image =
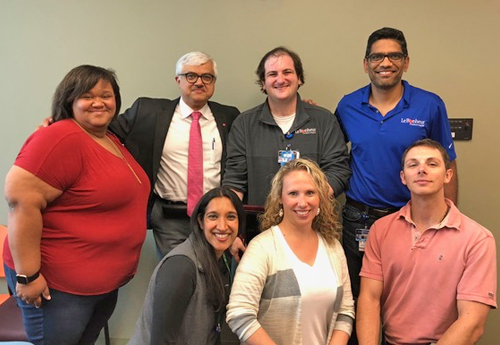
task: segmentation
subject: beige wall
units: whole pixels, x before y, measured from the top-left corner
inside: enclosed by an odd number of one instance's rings
[[[72,67],[85,63],[111,67],[117,71],[121,83],[124,110],[139,96],[176,98],[178,90],[174,82],[174,63],[183,53],[193,50],[203,50],[214,56],[219,64],[219,76],[214,100],[236,106],[244,110],[262,101],[263,97],[254,83],[254,71],[261,55],[278,45],[285,45],[297,51],[303,59],[306,73],[306,83],[300,95],[314,100],[333,111],[337,103],[343,95],[366,84],[368,80],[362,69],[362,59],[367,37],[374,30],[384,26],[392,26],[404,30],[409,44],[411,66],[405,78],[415,85],[439,94],[445,101],[450,117],[471,117],[475,118],[473,141],[457,143],[460,184],[460,209],[489,229],[500,239],[498,227],[500,154],[497,149],[495,124],[500,112],[498,94],[500,44],[500,3],[496,0],[471,1],[463,0],[375,1],[301,0],[117,0],[57,1],[1,0],[0,5],[0,104],[2,124],[0,128],[0,181],[4,178],[24,140],[41,120],[49,114],[52,94],[57,84]],[[112,337],[125,338],[131,334],[151,268],[154,263],[153,243],[148,239],[139,276],[121,292],[120,304],[111,322]],[[494,310],[490,315],[485,335],[480,344],[498,344],[500,315]],[[7,206],[0,207],[0,222],[6,222]]]

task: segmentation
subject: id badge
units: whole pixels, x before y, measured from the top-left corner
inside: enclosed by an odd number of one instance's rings
[[[278,163],[282,166],[283,166],[290,161],[300,158],[300,154],[299,151],[293,150],[279,150],[278,153]]]
[[[356,229],[356,236],[355,238],[358,243],[358,248],[360,252],[364,252],[365,250],[366,241],[370,230],[369,228],[363,228],[359,229]]]

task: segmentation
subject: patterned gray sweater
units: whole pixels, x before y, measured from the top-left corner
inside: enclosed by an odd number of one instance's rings
[[[281,242],[277,232],[281,231],[277,227],[273,227],[253,239],[250,243],[237,270],[227,309],[227,321],[231,329],[237,334],[241,341],[245,341],[261,327],[265,330],[278,345],[302,345],[302,332],[300,319],[301,311],[301,298],[299,285]],[[348,271],[344,252],[340,243],[336,241],[332,244],[327,246],[328,257],[340,284],[337,288],[337,298],[334,305],[334,312],[328,328],[328,334],[327,345],[330,340],[334,330],[339,330],[351,335],[354,316],[354,304],[352,296]]]

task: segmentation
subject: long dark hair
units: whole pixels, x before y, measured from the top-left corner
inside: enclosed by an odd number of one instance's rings
[[[229,199],[235,208],[238,216],[238,234],[241,234],[245,228],[246,218],[242,202],[239,198],[233,191],[226,187],[219,187],[211,190],[204,195],[200,200],[194,210],[190,222],[192,243],[194,250],[196,256],[203,269],[206,281],[208,299],[214,307],[215,311],[219,312],[226,306],[227,300],[227,296],[222,275],[220,271],[220,264],[217,260],[215,250],[206,239],[198,221],[199,219],[203,220],[207,207],[211,200],[218,197],[224,197]]]

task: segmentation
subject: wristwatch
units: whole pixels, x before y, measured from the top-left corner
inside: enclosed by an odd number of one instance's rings
[[[23,284],[27,284],[34,281],[35,280],[39,277],[40,273],[40,271],[37,272],[31,276],[21,275],[23,274],[17,274],[16,277],[18,283]]]

